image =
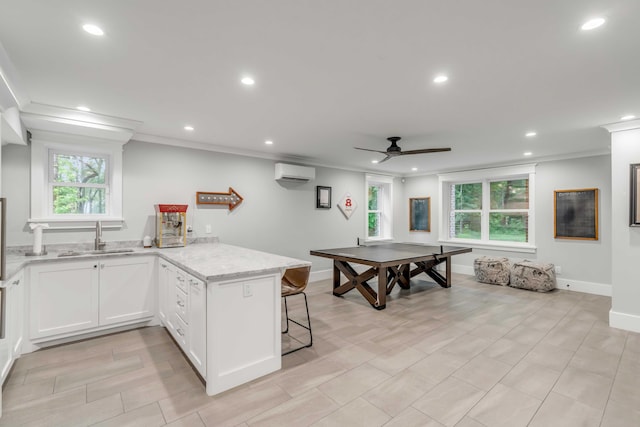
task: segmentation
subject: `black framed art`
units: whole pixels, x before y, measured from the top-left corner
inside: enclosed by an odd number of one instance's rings
[[[323,186],[316,186],[317,200],[316,204],[316,208],[321,209],[331,209],[331,187]]]
[[[423,197],[419,198],[409,198],[409,231],[417,231],[430,232],[430,197]]]
[[[638,184],[640,180],[640,164],[631,164],[630,167],[630,226],[640,226],[640,197]]]

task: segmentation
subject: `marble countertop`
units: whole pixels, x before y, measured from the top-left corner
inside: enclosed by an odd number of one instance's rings
[[[252,276],[262,274],[268,274],[285,269],[310,265],[310,262],[226,244],[218,243],[193,243],[184,247],[174,248],[153,248],[131,247],[132,252],[95,254],[90,253],[74,256],[58,257],[59,253],[69,251],[68,247],[61,250],[50,250],[47,255],[39,256],[26,256],[22,254],[11,253],[7,254],[5,268],[6,273],[5,277],[9,280],[20,270],[30,264],[82,260],[110,257],[118,257],[152,255],[166,260],[196,277],[207,282],[226,280],[246,276]]]

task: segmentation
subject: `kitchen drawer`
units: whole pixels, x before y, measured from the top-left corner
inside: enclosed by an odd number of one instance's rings
[[[188,287],[187,280],[185,274],[181,271],[177,271],[176,278],[176,287],[180,288],[185,294],[188,292]]]
[[[175,311],[180,318],[186,323],[188,323],[188,298],[186,293],[181,290],[177,285],[175,291]]]
[[[175,332],[174,337],[178,343],[184,350],[186,347],[188,328],[186,324],[181,317],[174,313],[174,318]]]

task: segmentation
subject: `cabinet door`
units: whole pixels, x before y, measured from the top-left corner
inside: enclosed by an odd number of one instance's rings
[[[29,302],[30,306],[30,325],[29,329],[31,339],[35,339],[79,331],[98,326],[99,277],[98,272],[98,261],[80,261],[76,262],[60,262],[30,266]]]
[[[158,259],[158,284],[157,288],[158,294],[158,311],[160,320],[167,326],[168,319],[170,287],[173,287],[176,279],[176,267],[162,259]]]
[[[6,322],[5,329],[11,341],[12,359],[15,359],[21,355],[21,349],[24,336],[24,309],[25,305],[24,296],[24,274],[21,272],[12,278],[9,283],[8,292],[6,303]]]
[[[106,325],[153,317],[154,313],[156,292],[155,294],[153,267],[153,257],[124,257],[113,259],[100,259],[100,286],[99,325]]]
[[[204,282],[189,276],[188,279],[189,287],[188,326],[189,330],[187,343],[188,355],[192,363],[204,378],[206,375],[206,288]]]

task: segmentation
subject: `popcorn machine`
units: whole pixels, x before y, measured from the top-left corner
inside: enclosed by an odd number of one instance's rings
[[[156,215],[156,245],[159,248],[174,247],[181,247],[186,245],[186,212],[189,205],[159,204],[155,205]]]

